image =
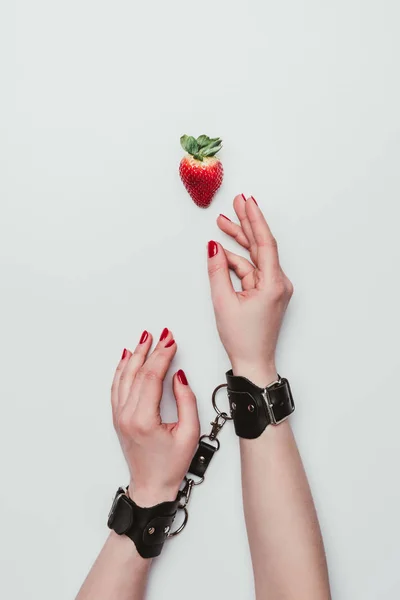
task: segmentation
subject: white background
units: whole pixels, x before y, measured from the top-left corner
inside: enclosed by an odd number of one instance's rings
[[[213,414],[209,398],[228,365],[215,330],[206,274],[206,241],[215,238],[234,248],[218,231],[214,220],[220,211],[232,216],[231,201],[237,192],[255,195],[279,241],[282,264],[296,287],[280,342],[278,368],[291,382],[298,408],[292,422],[313,490],[326,545],[334,597],[343,600],[391,600],[400,595],[399,502],[399,330],[398,237],[400,174],[399,6],[397,0],[273,1],[155,2],[86,0],[3,0],[0,11],[1,92],[0,96],[1,392],[0,446],[1,466],[0,596],[9,600],[65,600],[73,598],[107,535],[106,516],[116,487],[127,481],[126,470],[111,424],[108,388],[123,346],[133,347],[145,327],[157,336],[164,326],[172,328],[180,347],[173,368],[184,368],[197,394],[204,432]],[[252,575],[242,514],[237,440],[228,425],[221,434],[221,449],[190,503],[190,523],[184,535],[169,544],[151,574],[148,599],[253,598]],[[202,211],[193,204],[178,178],[181,134],[222,136],[225,181],[210,209]],[[169,378],[163,411],[173,412]]]

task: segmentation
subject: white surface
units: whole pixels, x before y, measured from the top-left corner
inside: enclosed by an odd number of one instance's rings
[[[214,328],[205,264],[206,242],[210,237],[225,241],[213,222],[220,211],[231,215],[232,196],[243,191],[257,197],[280,243],[281,260],[296,289],[281,340],[278,369],[290,378],[298,407],[293,424],[311,482],[325,539],[335,599],[392,600],[400,595],[399,552],[399,330],[398,235],[400,180],[399,4],[394,1],[278,2],[169,2],[6,0],[0,6],[1,106],[0,159],[1,323],[1,564],[0,597],[10,600],[65,600],[73,598],[106,536],[105,520],[115,488],[126,481],[126,471],[110,420],[109,384],[123,346],[133,347],[144,327],[157,335],[164,326],[172,328],[180,345],[174,367],[184,367],[198,396],[203,431],[213,415],[209,395],[228,365]],[[190,524],[185,534],[170,544],[151,575],[148,599],[253,598],[252,577],[242,516],[237,441],[227,426],[221,435],[222,448],[190,505]],[[200,211],[190,200],[177,176],[181,133],[219,135],[224,139],[225,184],[208,211]]]

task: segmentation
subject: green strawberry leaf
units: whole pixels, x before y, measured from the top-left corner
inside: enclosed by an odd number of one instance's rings
[[[222,143],[222,140],[220,138],[216,138],[214,139],[210,139],[208,144],[207,145],[207,146],[211,146],[213,147],[218,145]]]
[[[211,141],[209,137],[205,135],[201,135],[197,138],[197,142],[200,148],[207,146],[209,143]]]
[[[186,144],[188,137],[187,135],[182,135],[180,139],[180,143],[182,147],[185,151],[187,151],[186,146]]]
[[[180,138],[180,139],[182,147],[185,151],[193,155],[199,151],[199,146],[196,140],[193,136],[189,136],[185,135]]]
[[[209,146],[200,150],[201,154],[205,157],[211,157],[216,155],[222,147],[222,146],[221,142],[219,145],[215,146]]]
[[[180,139],[181,146],[185,151],[194,156],[195,159],[202,161],[204,157],[210,157],[215,155],[222,147],[222,140],[219,138],[210,138],[203,134],[196,139],[192,136],[183,135]]]

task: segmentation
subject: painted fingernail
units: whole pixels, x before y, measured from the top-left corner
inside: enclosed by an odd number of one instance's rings
[[[126,348],[124,348],[122,353],[121,360],[122,360],[126,357],[128,352]]]
[[[246,196],[242,193],[243,194],[241,194],[244,201],[246,202],[247,200]]]
[[[148,332],[145,330],[144,330],[141,336],[140,340],[140,344],[143,344],[148,338]]]
[[[162,332],[160,337],[160,341],[162,341],[168,336],[169,330],[166,328],[164,328]]]
[[[256,200],[252,195],[251,198],[258,207],[258,204]]]
[[[165,346],[165,348],[169,348],[175,344],[175,340],[173,339],[169,341]]]
[[[218,215],[229,221],[230,223],[231,221],[231,219],[230,219],[226,216],[223,214]]]
[[[214,241],[209,241],[208,244],[208,254],[209,258],[211,258],[215,256],[217,254],[218,250],[218,246],[216,242]]]
[[[188,385],[188,382],[185,374],[183,370],[181,368],[179,371],[178,369],[177,375],[179,382],[184,385]]]

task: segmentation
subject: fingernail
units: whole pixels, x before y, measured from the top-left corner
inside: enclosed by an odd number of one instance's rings
[[[218,246],[216,242],[214,241],[209,241],[208,244],[208,254],[209,258],[211,258],[215,256],[217,254],[218,250]]]
[[[122,360],[126,357],[128,352],[126,348],[124,348],[122,354],[121,360]]]
[[[241,194],[244,201],[246,202],[247,200],[246,196],[242,193],[243,194]]]
[[[171,340],[166,344],[165,348],[170,348],[174,343],[175,345],[175,340],[173,339]]]
[[[179,382],[184,385],[188,385],[188,382],[185,374],[183,370],[181,368],[179,371],[178,369],[177,375]]]
[[[258,207],[258,204],[256,200],[252,195],[251,198]]]
[[[231,222],[231,219],[230,219],[226,216],[224,214],[220,214],[220,216],[227,220]]]
[[[162,332],[160,337],[160,341],[162,341],[168,336],[169,330],[166,328],[164,328]]]
[[[148,338],[148,332],[145,330],[144,330],[141,336],[140,340],[140,344],[143,344]]]

